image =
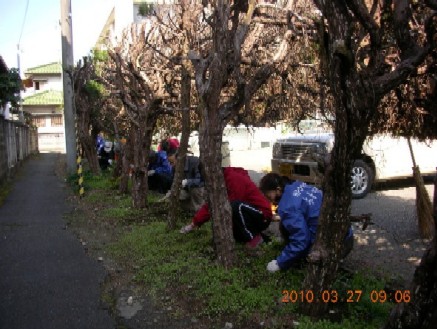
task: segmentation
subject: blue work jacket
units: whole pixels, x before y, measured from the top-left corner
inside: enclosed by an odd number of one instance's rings
[[[167,154],[165,151],[159,151],[155,153],[157,157],[156,162],[149,164],[148,170],[155,170],[156,175],[157,174],[161,174],[171,176],[172,174],[172,168],[170,162],[168,161]]]
[[[280,269],[287,269],[297,260],[306,256],[315,240],[317,230],[318,222],[323,196],[323,192],[315,187],[299,181],[286,186],[283,193],[277,209],[279,215],[283,226],[288,234],[289,241],[277,259]]]
[[[288,235],[288,243],[277,258],[278,265],[282,269],[287,269],[297,261],[307,256],[315,240],[317,231],[318,223],[323,197],[322,191],[315,187],[300,181],[295,182],[286,186],[283,193],[277,209],[282,224]],[[345,240],[353,238],[353,230],[349,227]]]

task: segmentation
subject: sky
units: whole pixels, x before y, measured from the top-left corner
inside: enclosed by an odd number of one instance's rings
[[[61,28],[59,24],[61,13],[61,0],[0,0],[0,53],[9,68],[18,68],[17,52],[17,45],[19,45],[20,53],[20,67],[22,73],[29,68],[57,61],[61,61],[62,57],[61,46]],[[70,0],[72,9],[73,39],[73,54],[75,63],[89,52],[94,45],[114,4],[114,0]]]

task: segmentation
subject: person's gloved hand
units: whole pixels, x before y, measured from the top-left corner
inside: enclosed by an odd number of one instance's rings
[[[158,202],[161,202],[168,201],[169,197],[170,199],[171,194],[171,190],[169,190],[166,194],[165,196],[158,200]]]
[[[280,270],[280,268],[276,259],[271,261],[267,264],[267,270],[271,273],[273,273]]]
[[[197,227],[192,223],[191,223],[187,225],[182,228],[181,227],[180,233],[185,234],[190,232],[192,231]]]
[[[148,172],[148,176],[151,176],[155,174],[155,170],[149,170]]]
[[[183,188],[187,186],[188,182],[188,180],[187,179],[183,179],[182,182],[182,186]]]

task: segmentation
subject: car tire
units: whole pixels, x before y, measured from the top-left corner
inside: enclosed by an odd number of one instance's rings
[[[351,177],[352,199],[360,199],[365,197],[370,191],[373,183],[374,175],[372,168],[368,164],[362,160],[356,160],[352,167],[351,173]]]

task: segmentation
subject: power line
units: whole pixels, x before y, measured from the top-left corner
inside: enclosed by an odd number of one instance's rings
[[[22,25],[19,39],[18,44],[19,45],[21,41],[22,35],[24,30],[24,26],[26,21],[28,9],[30,0],[27,0],[25,11],[25,13]]]

